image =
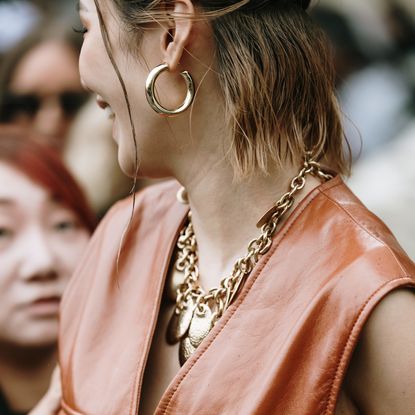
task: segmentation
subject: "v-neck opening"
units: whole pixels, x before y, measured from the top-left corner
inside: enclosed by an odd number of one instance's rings
[[[322,190],[341,184],[342,180],[338,175],[332,179],[317,186],[309,192],[293,210],[289,215],[279,230],[277,235],[274,237],[273,242],[274,250],[272,247],[270,252],[261,257],[248,279],[245,283],[236,299],[225,312],[223,316],[213,328],[201,344],[180,369],[173,378],[169,385],[162,395],[154,413],[158,415],[165,414],[174,398],[175,394],[184,380],[196,364],[199,359],[206,353],[211,345],[215,341],[246,297],[251,289],[255,281],[259,276],[279,245],[283,239],[287,230],[295,221],[307,208],[310,203],[320,194]]]
[[[144,377],[147,369],[148,361],[152,346],[156,328],[159,320],[165,286],[167,278],[178,237],[187,217],[189,209],[184,209],[180,206],[176,206],[172,208],[177,210],[177,226],[168,243],[168,251],[161,269],[158,287],[158,295],[153,307],[153,314],[145,343],[146,345],[145,355],[136,378],[135,387],[135,407],[131,408],[131,414],[134,415],[139,413],[140,406],[141,402],[142,390],[144,382]],[[172,214],[176,215],[176,210]]]

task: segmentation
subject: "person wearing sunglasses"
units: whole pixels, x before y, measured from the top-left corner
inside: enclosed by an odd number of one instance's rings
[[[42,136],[47,144],[61,152],[65,146],[65,140],[73,119],[77,112],[86,101],[89,95],[82,88],[79,77],[77,58],[80,46],[79,39],[70,28],[61,29],[52,25],[45,28],[38,28],[13,50],[6,57],[0,73],[0,122],[7,122],[31,128]]]

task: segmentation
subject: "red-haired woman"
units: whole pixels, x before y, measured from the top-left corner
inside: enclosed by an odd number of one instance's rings
[[[119,163],[130,176],[173,177],[177,180],[149,188],[138,195],[129,228],[124,227],[131,216],[132,201],[122,202],[102,222],[89,247],[86,260],[78,270],[62,303],[60,338],[60,364],[62,376],[62,399],[58,414],[131,415],[135,414],[252,415],[415,414],[415,298],[413,294],[415,267],[386,227],[357,200],[339,176],[348,172],[340,116],[334,90],[334,77],[325,37],[307,13],[308,0],[80,0],[80,12],[85,40],[79,60],[83,84],[98,95],[98,103],[113,118],[113,135],[119,146]],[[179,183],[185,188],[176,200]]]
[[[0,126],[0,318],[0,411],[1,415],[27,413],[40,399],[47,389],[53,369],[56,364],[56,346],[58,330],[58,309],[63,292],[85,248],[95,224],[94,216],[88,206],[82,191],[54,152],[32,140],[28,132],[16,128]]]

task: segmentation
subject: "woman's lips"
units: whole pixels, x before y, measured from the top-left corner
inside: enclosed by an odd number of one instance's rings
[[[109,120],[110,119],[114,119],[115,115],[110,105],[99,95],[97,95],[96,100],[98,106],[104,110]]]
[[[106,114],[108,119],[112,120],[113,122],[112,136],[115,142],[118,143],[117,137],[116,136],[115,115],[115,114],[110,105],[99,95],[96,96],[96,101],[99,107],[103,109],[104,110]]]
[[[38,317],[54,317],[58,315],[59,310],[59,306],[61,298],[58,296],[47,297],[38,299],[29,304],[29,311],[31,315]]]
[[[96,96],[96,101],[99,107],[103,109],[105,109],[108,105],[108,103],[99,95]]]

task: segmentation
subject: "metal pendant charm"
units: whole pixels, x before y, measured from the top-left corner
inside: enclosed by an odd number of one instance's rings
[[[184,364],[188,359],[196,350],[196,348],[191,344],[190,339],[187,337],[180,342],[179,351],[179,361],[181,366],[185,365]]]
[[[185,305],[183,310],[178,314],[174,312],[168,326],[166,338],[169,344],[175,344],[187,334],[193,316],[195,305],[192,300],[188,300],[188,301]]]
[[[194,312],[192,320],[190,324],[188,336],[193,347],[197,348],[209,333],[213,326],[214,315],[211,310],[206,304],[202,304],[201,306],[197,306]]]
[[[187,334],[194,312],[195,306],[195,302],[194,304],[193,300],[188,300],[185,305],[183,310],[180,314],[178,323],[177,332],[177,337],[181,339],[182,338]]]
[[[170,291],[171,298],[176,301],[176,310],[169,323],[167,338],[170,345],[180,342],[179,353],[180,363],[183,364],[196,350],[207,336],[215,324],[222,316],[238,295],[241,288],[261,257],[269,251],[273,242],[273,238],[281,220],[292,207],[295,200],[294,196],[302,190],[306,183],[306,176],[311,175],[327,180],[332,177],[331,173],[323,171],[317,160],[313,158],[311,153],[307,152],[301,169],[291,182],[288,190],[260,220],[257,226],[261,229],[261,235],[249,243],[246,256],[242,257],[236,261],[231,275],[222,279],[219,286],[210,290],[206,293],[200,285],[197,242],[193,227],[191,210],[187,216],[187,223],[181,231],[176,245],[177,253],[175,264],[175,269],[183,274],[183,281],[181,285],[177,285],[176,276],[172,276]],[[158,67],[156,71],[152,73],[153,82],[166,67]],[[208,306],[212,303],[213,310]]]

